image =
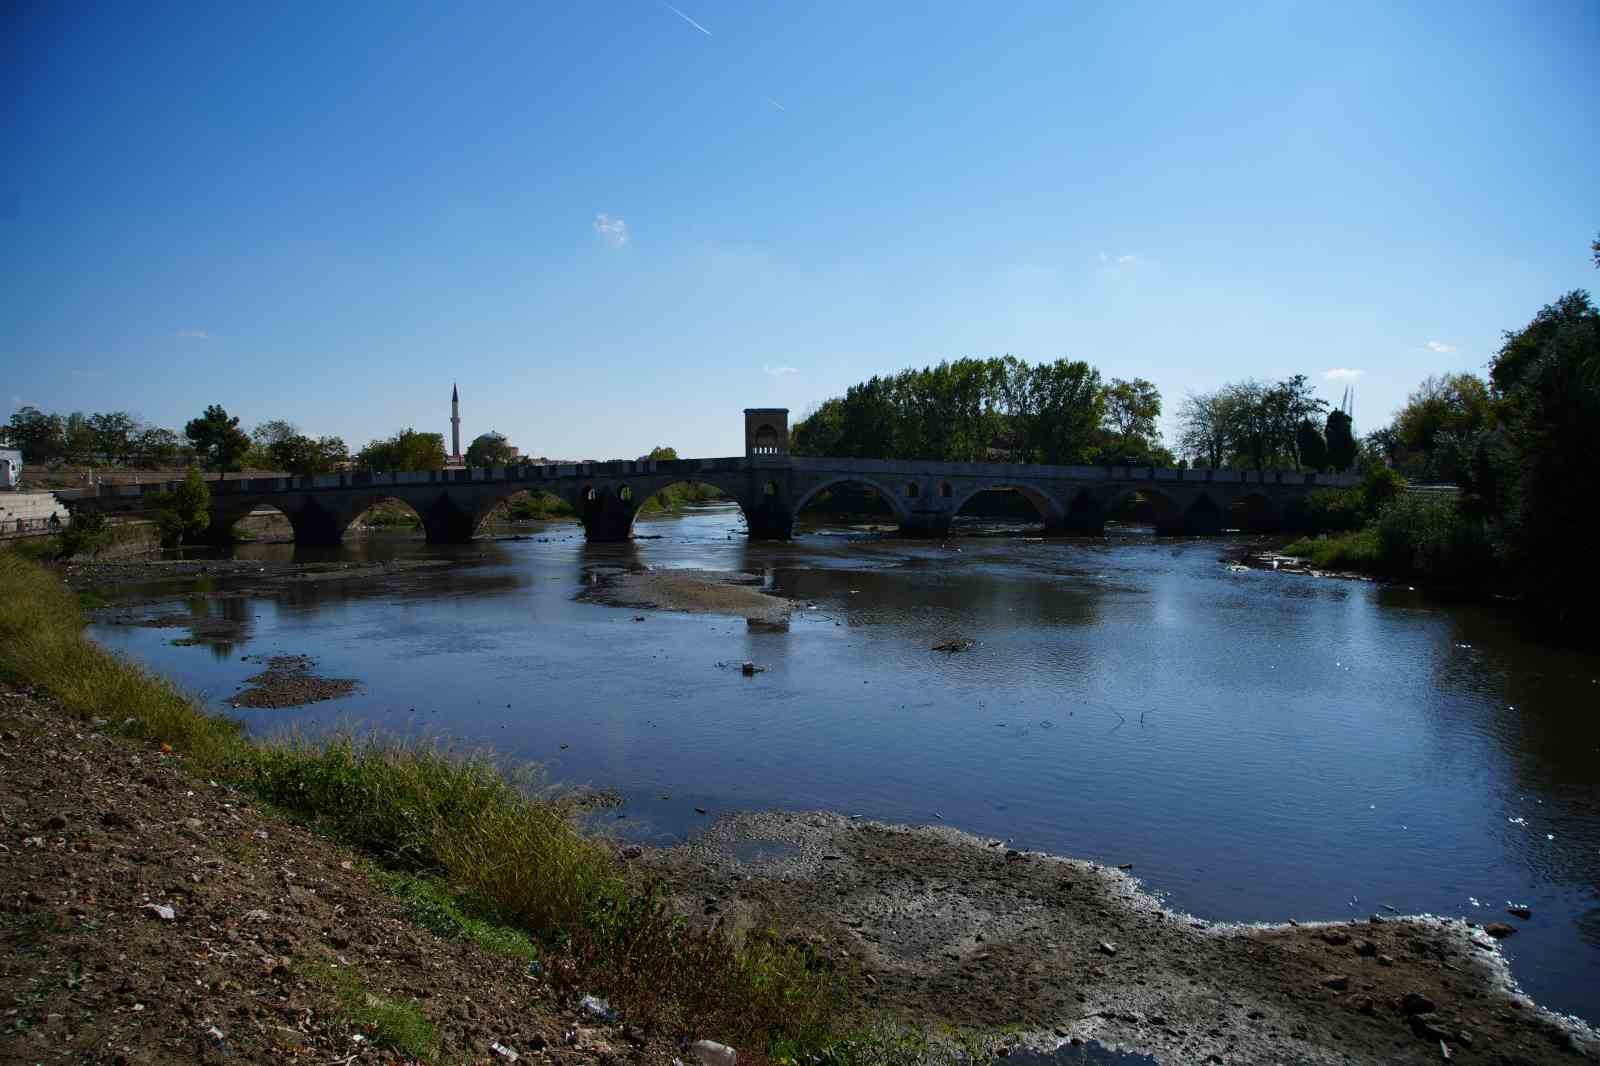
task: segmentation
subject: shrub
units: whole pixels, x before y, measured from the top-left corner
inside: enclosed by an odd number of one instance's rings
[[[1493,570],[1494,555],[1488,534],[1481,520],[1464,516],[1458,511],[1454,498],[1401,495],[1382,508],[1374,525],[1380,562],[1385,571],[1399,575],[1412,575],[1436,582],[1478,584]]]

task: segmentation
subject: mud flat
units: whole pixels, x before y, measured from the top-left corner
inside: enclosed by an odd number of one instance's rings
[[[272,656],[266,663],[267,669],[245,680],[252,686],[225,701],[232,707],[261,708],[281,708],[299,706],[347,696],[357,688],[357,682],[352,679],[324,678],[313,675],[314,659],[301,655]]]
[[[791,602],[765,592],[759,586],[760,579],[753,575],[735,572],[692,570],[625,570],[618,568],[596,568],[590,571],[592,585],[585,595],[588,599],[617,606],[737,616],[768,623],[784,622],[792,610]]]
[[[849,970],[862,1008],[983,1028],[1013,1027],[1027,1046],[1043,1050],[1088,1040],[1177,1063],[1549,1063],[1600,1059],[1600,1035],[1581,1021],[1542,1010],[1517,990],[1494,937],[1465,920],[1421,916],[1267,925],[1217,925],[1164,908],[1128,871],[1074,859],[1008,849],[1003,843],[942,828],[896,826],[825,813],[764,812],[728,815],[692,844],[639,854],[635,860],[663,878],[682,912],[695,922],[740,927],[776,920]]]

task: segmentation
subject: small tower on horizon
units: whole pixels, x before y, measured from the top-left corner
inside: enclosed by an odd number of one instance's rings
[[[452,448],[450,460],[454,465],[464,462],[461,450],[460,439],[459,393],[454,381],[452,385],[451,410],[451,428]]]

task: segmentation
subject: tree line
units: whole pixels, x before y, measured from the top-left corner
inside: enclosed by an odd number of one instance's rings
[[[1064,359],[1034,365],[1009,355],[997,358],[964,358],[872,379],[850,387],[843,396],[826,400],[792,427],[790,446],[794,454],[865,458],[1027,462],[1061,464],[1112,462],[1171,465],[1172,455],[1161,443],[1157,423],[1161,408],[1160,392],[1146,379],[1102,381],[1098,371],[1085,362]]]
[[[1534,608],[1537,617],[1569,638],[1594,640],[1594,629],[1581,623],[1600,589],[1588,551],[1595,501],[1600,490],[1600,314],[1588,292],[1574,289],[1539,310],[1525,327],[1505,332],[1485,376],[1456,372],[1424,379],[1390,423],[1366,436],[1361,450],[1373,484],[1382,473],[1398,481],[1445,483],[1458,487],[1456,493],[1377,493],[1363,507],[1350,506],[1352,532],[1321,542],[1303,542],[1306,553],[1326,565],[1341,564],[1520,598]],[[1600,241],[1593,246],[1595,267],[1600,268]]]
[[[21,451],[27,464],[60,464],[154,470],[191,466],[224,473],[248,470],[282,472],[297,476],[312,476],[350,469],[391,472],[442,469],[447,459],[443,434],[403,429],[392,436],[374,440],[352,455],[341,436],[304,434],[294,423],[278,419],[263,422],[247,433],[222,405],[211,405],[185,424],[182,433],[146,423],[126,411],[59,414],[24,405],[0,426],[0,441]],[[502,434],[490,431],[474,439],[464,458],[472,466],[502,465],[515,461],[518,453]]]
[[[797,454],[863,458],[1018,462],[1022,463],[1282,467],[1305,470],[1347,470],[1356,463],[1357,449],[1350,415],[1316,396],[1303,373],[1273,384],[1249,380],[1185,398],[1178,415],[1177,454],[1163,442],[1158,426],[1163,398],[1155,384],[1143,378],[1105,380],[1088,362],[1064,359],[1034,365],[1009,355],[996,358],[964,358],[867,380],[820,404],[792,427],[791,450]]]

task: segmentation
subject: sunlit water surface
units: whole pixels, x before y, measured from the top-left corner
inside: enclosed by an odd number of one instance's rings
[[[238,712],[255,732],[349,726],[433,734],[543,763],[552,781],[617,788],[626,799],[612,828],[641,840],[680,840],[718,812],[738,808],[826,808],[898,822],[947,824],[1030,848],[1126,864],[1172,906],[1210,919],[1271,921],[1427,912],[1518,924],[1505,946],[1521,985],[1544,1004],[1600,1020],[1600,660],[1533,644],[1512,613],[1432,603],[1413,592],[1368,583],[1229,570],[1226,542],[1114,538],[1108,543],[960,536],[947,547],[823,528],[785,544],[747,543],[736,511],[714,506],[640,525],[634,545],[586,546],[576,525],[539,526],[533,538],[439,548],[396,537],[349,543],[335,557],[449,557],[462,565],[387,580],[296,585],[257,599],[176,598],[198,614],[227,612],[244,624],[238,642],[218,647],[173,645],[183,630],[96,625],[95,637],[148,663],[218,705],[260,668],[242,655],[312,654],[322,675],[360,679],[356,696],[297,709]],[[612,608],[579,599],[595,567],[742,569],[799,604],[787,631],[722,617]],[[289,544],[241,546],[241,557],[318,558]],[[952,637],[977,641],[955,655],[929,649]],[[1532,907],[1531,922],[1506,917],[1508,901]],[[736,666],[746,659],[767,669],[748,678]]]

